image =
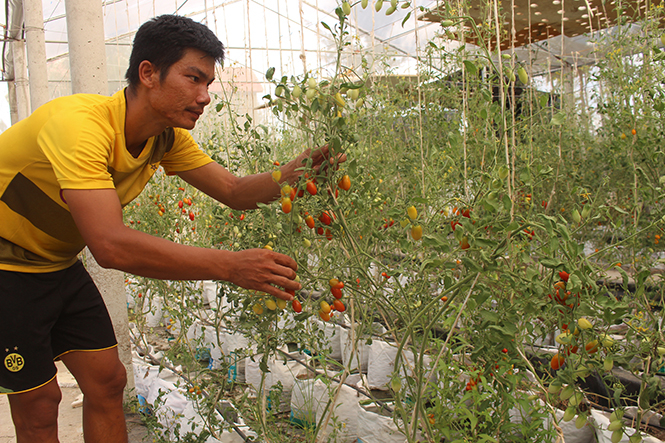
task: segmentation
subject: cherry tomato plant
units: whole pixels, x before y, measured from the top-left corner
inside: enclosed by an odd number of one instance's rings
[[[463,12],[446,5],[440,12],[443,31],[432,39],[418,62],[416,78],[392,77],[390,63],[366,58],[351,64],[348,52],[364,53],[352,37],[348,14],[368,2],[341,4],[335,11],[337,23],[325,26],[337,48],[331,71],[293,76],[271,68],[264,75],[272,90],[263,99],[276,124],[270,127],[236,114],[229,95],[214,105],[219,125],[199,139],[210,156],[236,174],[271,172],[283,191],[277,201],[252,211],[235,211],[212,201],[177,179],[158,174],[148,190],[124,210],[127,225],[177,242],[234,250],[269,248],[292,256],[298,262],[298,278],[303,287],[291,304],[219,281],[218,305],[214,308],[195,284],[131,280],[134,318],[144,338],[165,327],[174,344],[164,352],[194,375],[195,383],[232,400],[256,434],[269,441],[320,440],[334,434],[342,441],[345,425],[337,420],[341,386],[359,370],[367,380],[362,394],[375,401],[377,390],[406,441],[555,441],[564,422],[599,427],[591,418],[591,409],[616,412],[611,424],[617,436],[634,436],[619,416],[627,406],[637,406],[637,415],[664,409],[657,374],[664,371],[665,338],[662,329],[663,288],[657,274],[662,269],[663,193],[663,74],[665,51],[646,34],[659,32],[651,21],[639,22],[645,32],[598,38],[599,64],[593,68],[586,67],[588,78],[602,86],[593,101],[565,93],[568,77],[550,78],[551,90],[538,91],[527,59],[490,49],[495,25],[478,26]],[[284,359],[285,349],[307,361],[307,371],[327,386],[322,412],[315,423],[300,429],[274,406],[288,387],[267,381],[275,360]],[[241,335],[249,344],[215,370],[202,367],[186,331],[199,322],[220,333]],[[356,360],[340,358],[331,343],[343,333],[347,340],[341,348],[358,357],[377,343],[389,344],[395,355],[385,380],[370,389],[371,372]],[[296,183],[282,183],[278,167],[305,149],[323,147],[348,159],[315,170],[307,160]],[[226,373],[241,357],[258,360],[262,381],[250,391]],[[444,43],[472,31],[479,42],[479,51],[450,51]],[[158,298],[165,313],[161,326],[148,327],[141,316]],[[635,391],[622,384],[618,367],[639,379]],[[373,7],[388,10],[412,3],[401,1]],[[622,54],[627,47],[639,48],[641,56]],[[447,66],[459,67],[458,77],[450,77]],[[201,401],[201,415],[215,403]]]

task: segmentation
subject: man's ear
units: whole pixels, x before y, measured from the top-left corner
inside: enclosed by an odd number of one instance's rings
[[[140,83],[148,88],[152,88],[158,83],[159,79],[159,72],[151,62],[147,60],[143,60],[140,64],[138,68],[138,74]]]

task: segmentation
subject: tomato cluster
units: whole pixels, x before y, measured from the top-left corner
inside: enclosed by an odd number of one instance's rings
[[[579,294],[572,294],[571,291],[566,290],[566,284],[569,278],[569,274],[565,271],[560,271],[558,276],[562,279],[554,284],[555,292],[548,294],[548,298],[555,301],[559,304],[568,308],[572,309],[576,306],[579,306]]]
[[[335,278],[329,279],[329,284],[331,292],[334,298],[334,299],[331,305],[327,301],[323,300],[320,303],[319,317],[326,322],[330,320],[333,310],[339,312],[343,312],[347,309],[341,300],[343,295],[342,292],[342,288],[344,287],[344,283]]]

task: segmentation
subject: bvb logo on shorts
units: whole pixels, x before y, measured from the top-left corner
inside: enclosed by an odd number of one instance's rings
[[[24,364],[24,359],[20,354],[16,353],[11,353],[5,357],[4,362],[6,368],[11,372],[18,372],[23,368]]]

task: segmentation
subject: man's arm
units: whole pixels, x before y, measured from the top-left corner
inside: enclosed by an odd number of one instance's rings
[[[258,203],[270,203],[280,196],[280,187],[273,179],[269,172],[241,177],[236,177],[219,164],[215,163],[210,163],[202,167],[177,173],[183,180],[220,202],[234,209],[242,210],[247,209],[255,209]],[[322,164],[327,160],[331,164],[344,162],[346,155],[339,155],[335,158],[330,158],[327,146],[313,150],[307,149],[292,161],[280,167],[281,175],[280,181],[293,185],[302,174],[302,168],[310,157],[314,173],[318,172]]]
[[[114,189],[97,190],[64,190],[64,195],[78,229],[93,255],[101,266],[151,278],[175,280],[195,280],[212,279],[228,281],[244,288],[261,291],[289,301],[293,297],[283,289],[300,290],[300,284],[295,281],[297,263],[288,256],[264,249],[253,249],[235,252],[182,245],[129,228],[123,222],[121,205]]]

